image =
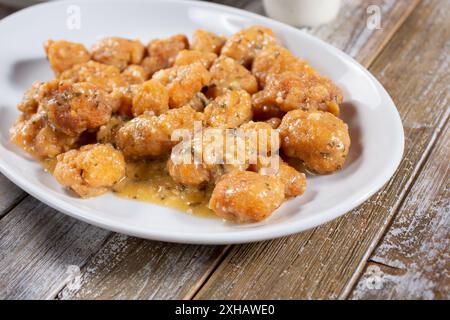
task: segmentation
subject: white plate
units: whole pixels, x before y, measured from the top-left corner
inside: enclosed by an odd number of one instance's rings
[[[76,218],[107,229],[144,238],[174,242],[212,244],[240,243],[269,239],[299,232],[324,223],[344,214],[362,203],[383,186],[394,173],[402,157],[404,140],[402,124],[394,104],[385,90],[371,74],[345,54],[331,46],[299,30],[260,16],[232,8],[208,3],[172,0],[150,1],[79,1],[73,0],[43,4],[28,8],[0,21],[0,89],[0,170],[10,179],[30,194],[58,210]],[[349,124],[352,141],[351,149],[345,169],[334,175],[310,177],[306,194],[286,203],[265,221],[253,224],[237,225],[214,219],[201,218],[164,207],[120,198],[110,194],[87,200],[72,197],[59,186],[51,175],[44,172],[39,163],[30,159],[9,142],[8,130],[18,114],[15,106],[32,81],[51,79],[52,75],[43,52],[42,43],[49,38],[77,41],[90,45],[98,38],[107,35],[113,35],[134,38],[138,37],[145,42],[153,38],[167,36],[180,32],[190,34],[197,28],[203,28],[228,35],[252,24],[261,24],[273,29],[284,44],[297,55],[306,59],[322,73],[331,77],[343,90],[346,104],[342,107],[343,118]],[[74,5],[79,6],[81,17],[81,28],[73,30],[67,28],[68,9],[73,14]]]

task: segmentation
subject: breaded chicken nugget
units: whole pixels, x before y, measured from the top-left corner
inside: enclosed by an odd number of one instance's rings
[[[74,82],[88,82],[97,86],[105,91],[110,92],[118,88],[126,86],[126,83],[119,70],[116,66],[102,64],[94,61],[89,61],[89,62],[76,65],[72,68],[62,73],[59,78],[62,80],[70,80]]]
[[[220,52],[226,40],[226,38],[222,36],[219,36],[211,32],[201,29],[197,29],[193,34],[192,40],[191,49],[204,52],[209,52],[214,53],[218,55]]]
[[[70,136],[56,130],[55,130],[48,125],[45,119],[45,115],[41,113],[30,115],[21,115],[10,129],[11,142],[12,142],[35,158],[40,159],[53,158],[60,154],[69,150],[74,147],[79,137]]]
[[[350,139],[347,125],[341,120],[330,113],[318,111],[310,112],[299,110],[294,110],[285,115],[279,128],[281,140],[281,148],[287,156],[301,159],[309,169],[320,174],[327,174],[341,169],[345,162],[350,146]]]
[[[231,90],[213,100],[209,105],[207,105],[204,111],[205,119],[205,125],[207,126],[225,128],[236,128],[252,119],[252,114],[251,97],[245,90]]]
[[[117,37],[106,37],[95,43],[92,47],[92,59],[96,61],[104,64],[116,66],[118,69],[123,70],[130,64],[139,64],[143,59],[145,52],[145,46],[138,40],[133,40]]]
[[[254,172],[246,171],[235,171],[226,174],[220,178],[214,189],[208,206],[219,216],[225,219],[242,223],[260,221],[268,217],[276,209],[282,204],[285,198],[285,187],[279,178],[268,176],[264,176]]]
[[[109,144],[94,144],[84,146],[77,150],[71,150],[57,157],[57,163],[53,173],[58,182],[62,185],[72,190],[83,198],[97,196],[108,191],[108,189],[125,177],[125,161],[122,153]]]
[[[57,76],[63,72],[70,69],[74,66],[78,64],[87,62],[91,59],[91,55],[86,48],[82,44],[61,40],[56,41],[52,40],[48,40],[44,45],[44,48],[51,67]]]
[[[163,70],[160,71],[154,74],[152,78],[161,82],[168,89],[169,95],[169,104],[170,108],[178,108],[188,103],[203,87],[208,85],[211,79],[210,74],[206,68],[199,62],[188,65],[175,67]]]
[[[40,102],[40,107],[46,114],[50,125],[60,131],[68,135],[76,136],[88,129],[95,129],[108,122],[111,116],[112,108],[112,101],[109,95],[104,91],[92,84],[87,82],[75,83],[68,81],[53,80],[47,83],[47,86],[52,87],[51,94]]]
[[[341,104],[343,99],[340,89],[331,82],[328,78],[305,73],[284,72],[280,74],[269,75],[266,87],[261,91],[253,95],[252,100],[253,108],[259,110],[266,108],[278,108],[283,112],[299,109],[310,111],[320,110],[330,112],[335,115],[339,115],[339,104]]]
[[[203,114],[197,112],[188,106],[185,106],[180,108],[171,110],[159,116],[147,114],[144,114],[131,120],[121,127],[117,135],[117,145],[123,152],[125,156],[130,158],[149,157],[155,157],[169,153],[177,141],[172,141],[171,136],[175,129],[192,129],[194,125],[194,121],[201,121],[203,118]]]
[[[250,26],[252,27],[245,28],[234,34],[228,39],[221,50],[221,54],[234,59],[248,68],[250,68],[257,53],[266,48],[277,44],[274,32],[268,28],[260,26]]]
[[[223,56],[221,56],[215,61],[210,70],[211,76],[211,83],[208,89],[208,95],[212,97],[216,97],[223,94],[229,90],[233,90],[242,89],[246,91],[250,94],[257,92],[258,88],[258,84],[256,78],[251,74],[252,73],[233,59]]]

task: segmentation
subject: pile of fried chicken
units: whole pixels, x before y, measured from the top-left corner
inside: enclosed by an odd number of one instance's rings
[[[215,186],[208,206],[220,217],[238,222],[250,222],[264,220],[287,199],[303,194],[306,186],[305,174],[296,170],[284,160],[291,158],[299,159],[308,170],[317,174],[330,174],[342,168],[350,148],[350,139],[347,126],[339,117],[339,109],[343,99],[341,91],[330,79],[321,75],[306,62],[294,56],[290,51],[279,44],[273,31],[261,26],[253,26],[241,30],[228,38],[203,30],[195,30],[190,43],[186,36],[181,34],[162,39],[151,40],[146,47],[141,41],[115,37],[104,38],[94,44],[89,52],[84,45],[63,40],[48,40],[44,45],[49,63],[55,74],[55,79],[47,82],[35,82],[17,106],[21,114],[11,129],[11,141],[38,160],[55,159],[56,164],[52,173],[59,183],[82,197],[91,197],[105,193],[126,176],[126,162],[168,156],[167,169],[173,180],[182,185],[201,188],[207,184]],[[257,162],[238,165],[195,163],[176,163],[169,157],[177,142],[170,138],[176,129],[192,129],[195,121],[201,121],[203,126],[221,129],[265,130],[269,133],[276,132],[280,139],[279,150],[275,150],[279,161],[279,169],[270,175],[263,172],[268,163],[261,154]]]

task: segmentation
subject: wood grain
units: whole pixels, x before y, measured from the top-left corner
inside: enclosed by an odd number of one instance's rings
[[[8,212],[12,208],[20,202],[26,195],[26,193],[9,181],[4,175],[0,174],[0,218]]]
[[[124,237],[114,236],[101,253],[90,262],[83,271],[82,284],[79,290],[63,290],[61,296],[65,299],[77,298],[84,299],[94,298],[98,299],[111,298],[134,298],[138,299],[159,298],[169,299],[178,298],[191,298],[227,251],[228,247],[207,247],[164,244]],[[352,32],[355,27],[364,29],[365,25],[360,22],[361,17],[354,17],[350,19],[350,15],[342,15],[337,21],[330,25],[332,32],[326,32],[326,27],[319,28],[322,38],[337,46],[348,50],[353,49],[354,54],[361,60],[373,60],[372,54],[377,54],[378,50],[370,51],[362,49],[368,47],[376,47],[385,43],[385,38],[389,38],[398,26],[398,18],[392,19],[387,17],[397,17],[402,13],[407,16],[416,2],[377,1],[384,8],[387,19],[386,24],[390,23],[389,32],[377,30],[372,33],[358,32],[359,36],[355,36]],[[344,10],[350,12],[356,11],[361,12],[365,11],[368,1],[362,3],[353,1],[345,1]],[[121,253],[117,253],[115,243],[120,239]],[[353,48],[349,43],[353,43],[364,52],[359,55],[358,50]],[[263,251],[256,251],[248,254],[259,256]],[[244,1],[246,9],[254,2]],[[148,251],[157,253],[156,257],[144,253]],[[182,256],[184,262],[172,264]],[[160,265],[170,265],[171,269],[160,268]],[[273,297],[277,297],[277,293],[273,292]],[[112,264],[112,271],[107,264]],[[192,266],[186,269],[186,264]],[[278,250],[275,246],[271,250]],[[140,256],[133,253],[140,252]],[[135,274],[129,272],[130,268]]]
[[[89,265],[84,269],[79,289],[65,288],[58,297],[62,299],[153,299],[171,299],[176,298],[180,299],[190,294],[190,290],[195,290],[196,281],[209,272],[208,268],[215,265],[223,250],[221,246],[190,246],[175,244],[169,244],[128,237],[123,235],[115,234],[108,242],[106,246],[90,261]]]
[[[371,257],[371,263],[366,269],[351,296],[352,299],[450,299],[450,162],[450,124],[447,120],[446,126],[427,162],[417,179],[389,230]]]
[[[272,241],[234,247],[197,295],[196,299],[210,299],[319,298],[346,298],[358,278],[375,246],[399,207],[426,159],[440,129],[448,107],[448,59],[446,54],[450,37],[447,18],[449,13],[450,2],[444,1],[422,1],[375,62],[371,70],[386,87],[396,102],[405,127],[406,143],[404,158],[394,178],[377,194],[364,204],[343,217],[328,224],[298,235]]]
[[[65,285],[70,284],[77,278],[77,270],[85,264],[88,259],[102,247],[110,232],[97,228],[64,215],[52,209],[29,196],[0,221],[0,299],[53,299]]]

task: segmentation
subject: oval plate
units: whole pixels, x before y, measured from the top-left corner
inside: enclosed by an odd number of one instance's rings
[[[0,22],[0,60],[2,64],[0,71],[0,170],[11,180],[31,195],[52,207],[73,217],[110,230],[144,238],[173,242],[207,244],[225,244],[258,241],[289,235],[320,225],[344,214],[362,203],[383,186],[394,173],[402,157],[404,145],[403,129],[399,115],[391,98],[380,84],[369,72],[347,55],[311,35],[270,19],[240,10],[219,5],[200,2],[170,0],[154,1],[90,1],[52,2],[31,7],[9,16]],[[343,90],[345,102],[342,108],[342,118],[348,123],[352,140],[351,150],[346,165],[342,171],[334,175],[309,177],[307,192],[301,197],[288,201],[268,219],[260,223],[239,225],[212,219],[197,217],[168,208],[122,198],[109,194],[96,198],[85,200],[74,197],[64,191],[50,174],[44,172],[40,164],[32,160],[10,143],[8,131],[18,114],[15,106],[34,80],[48,80],[52,78],[52,73],[46,61],[42,45],[49,38],[76,41],[89,46],[99,38],[108,35],[138,38],[145,42],[153,38],[162,37],[178,33],[192,34],[195,29],[202,28],[221,34],[229,35],[243,28],[255,24],[259,24],[272,28],[284,44],[298,56],[308,60],[319,72],[332,78]]]

